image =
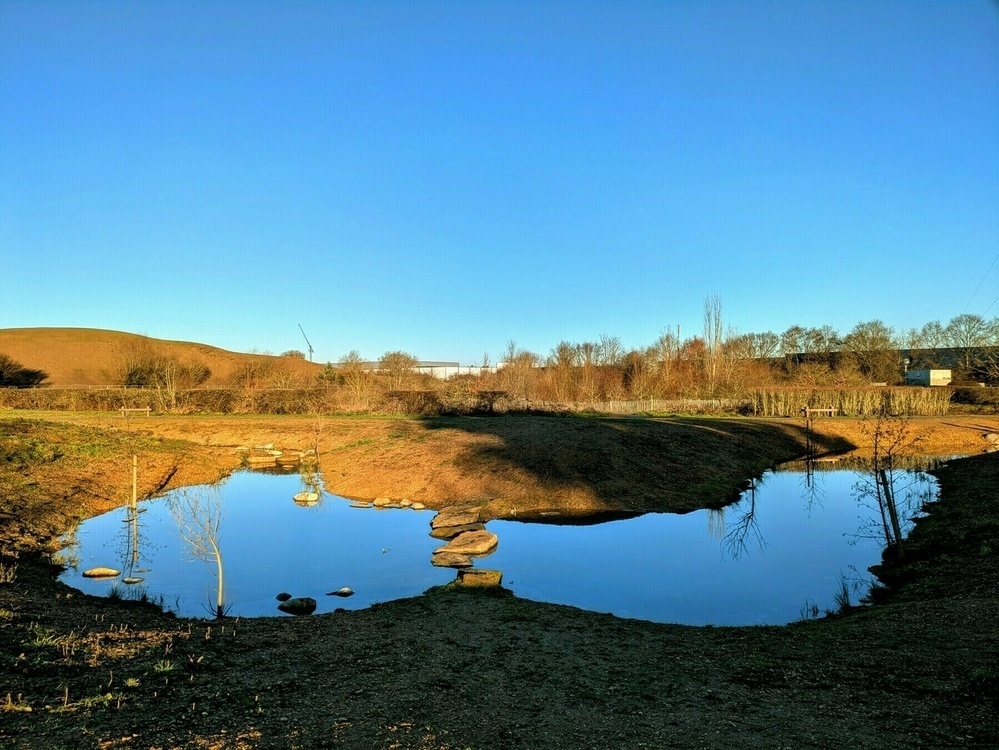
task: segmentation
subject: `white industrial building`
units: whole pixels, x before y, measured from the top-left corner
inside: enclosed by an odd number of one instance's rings
[[[952,380],[952,371],[949,369],[928,369],[926,370],[910,370],[905,373],[905,382],[907,385],[930,386],[946,386],[951,384]]]

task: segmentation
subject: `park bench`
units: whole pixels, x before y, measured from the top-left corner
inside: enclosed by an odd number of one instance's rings
[[[130,408],[122,407],[120,410],[122,417],[126,417],[127,413],[136,412],[143,412],[147,417],[150,415],[151,409],[150,407],[142,407]]]

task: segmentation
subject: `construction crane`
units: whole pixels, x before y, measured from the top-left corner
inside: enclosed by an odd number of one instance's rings
[[[301,324],[297,324],[302,334],[306,341],[308,347],[309,359],[310,363],[312,361],[313,357],[314,350],[305,333],[303,328],[302,328]]]

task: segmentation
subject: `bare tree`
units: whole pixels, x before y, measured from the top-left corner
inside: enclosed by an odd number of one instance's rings
[[[402,351],[391,351],[386,353],[379,359],[379,371],[389,376],[390,386],[393,390],[399,390],[408,384],[419,361],[417,357]]]
[[[704,372],[708,392],[713,394],[717,386],[724,359],[724,332],[721,301],[719,295],[710,295],[704,301],[704,322],[703,339],[705,347]]]
[[[615,366],[619,364],[624,355],[625,351],[623,346],[619,337],[602,334],[597,349],[597,364],[608,366]]]
[[[963,377],[970,378],[978,365],[985,364],[992,349],[999,345],[999,318],[988,321],[979,315],[963,314],[952,318],[943,331],[947,345],[958,350],[958,367]]]
[[[778,354],[780,347],[780,338],[775,332],[767,331],[768,332],[750,334],[754,358],[765,360],[773,358]]]
[[[370,378],[360,354],[357,350],[352,350],[339,359],[339,371],[344,387],[351,398],[353,407],[367,408],[370,391]]]
[[[525,349],[518,347],[515,341],[511,339],[507,345],[498,374],[504,389],[512,395],[526,400],[530,398],[533,385],[535,369],[539,366],[541,361],[538,355]]]
[[[898,343],[894,331],[880,320],[873,320],[868,322],[858,323],[844,339],[843,344],[866,377],[874,382],[897,383],[900,379],[902,370]]]
[[[864,479],[857,483],[855,490],[860,501],[873,500],[875,509],[879,513],[880,535],[884,538],[887,549],[899,558],[904,556],[903,531],[917,508],[913,506],[919,498],[911,492],[912,481],[904,485],[903,476],[907,473],[901,466],[901,459],[911,454],[916,441],[911,438],[908,418],[889,414],[885,405],[874,420],[865,422],[863,429],[871,440],[873,449],[871,468]]]
[[[220,532],[224,513],[221,494],[216,487],[207,487],[196,490],[189,488],[182,489],[170,494],[167,501],[169,509],[177,524],[180,535],[190,548],[191,553],[195,558],[215,565],[215,574],[217,581],[216,596],[213,615],[220,620],[227,614],[229,607],[225,600],[224,576],[222,554],[220,546]]]
[[[574,345],[567,341],[563,340],[552,350],[547,359],[548,380],[553,390],[555,400],[565,402],[576,400],[576,383],[577,373],[582,357],[589,357],[592,361],[593,351],[593,345],[584,346]]]

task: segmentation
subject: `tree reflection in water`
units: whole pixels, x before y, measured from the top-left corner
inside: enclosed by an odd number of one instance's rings
[[[739,560],[743,554],[749,555],[749,545],[754,542],[761,552],[768,546],[762,534],[757,513],[757,490],[764,486],[763,477],[750,480],[750,486],[746,491],[740,501],[734,508],[738,514],[736,519],[731,523],[727,525],[727,530],[721,542],[723,553],[728,555],[732,560]]]
[[[225,600],[224,574],[222,552],[220,546],[220,532],[224,514],[222,494],[217,486],[208,485],[197,488],[186,488],[178,490],[168,496],[167,503],[171,514],[176,522],[180,535],[187,544],[193,557],[215,565],[215,574],[217,581],[214,609],[209,607],[209,611],[218,619],[225,617],[230,607]]]

